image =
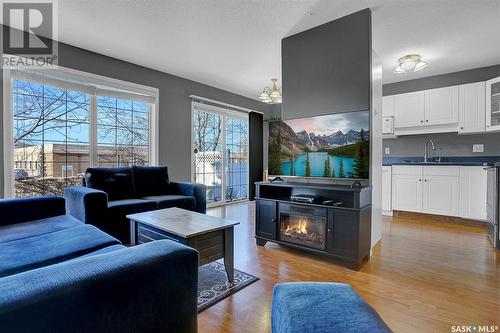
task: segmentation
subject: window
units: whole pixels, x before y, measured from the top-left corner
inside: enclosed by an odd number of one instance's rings
[[[76,157],[80,162],[78,168],[79,172],[83,172],[89,165],[89,95],[85,93],[42,84],[23,79],[14,79],[12,86],[13,132],[14,155],[21,166],[15,173],[15,196],[25,196],[49,194],[62,194],[63,188],[67,186],[73,186],[80,183],[77,177],[67,177],[65,172],[61,172],[66,166],[68,162]],[[33,161],[41,165],[40,169],[34,168]]]
[[[97,112],[97,133],[98,155],[98,165],[102,167],[141,165],[149,165],[149,127],[150,122],[149,111],[149,104],[144,102],[99,96],[97,100],[98,111]]]
[[[11,93],[9,101],[4,101],[11,111],[5,118],[5,124],[11,123],[8,136],[13,140],[4,142],[5,150],[9,154],[12,167],[5,171],[5,195],[25,196],[55,194],[63,194],[64,187],[79,185],[86,169],[91,166],[112,167],[118,166],[149,165],[156,163],[155,117],[157,90],[152,88],[145,95],[145,87],[88,74],[82,75],[73,71],[63,71],[49,74],[23,70],[10,70],[4,89],[9,89]]]
[[[73,177],[73,165],[69,164],[64,164],[66,165],[62,165],[62,177],[66,177],[65,178],[69,177]]]
[[[207,201],[210,205],[248,198],[249,167],[248,162],[248,115],[198,103],[194,101],[192,107],[193,111],[192,137],[193,153],[192,157],[193,163],[192,177],[193,181],[207,185]]]

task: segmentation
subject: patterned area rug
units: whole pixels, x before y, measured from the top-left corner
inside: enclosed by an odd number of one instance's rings
[[[235,278],[233,283],[228,283],[224,265],[220,262],[216,261],[199,267],[198,296],[198,313],[242,289],[260,279],[254,276],[235,269],[234,272]]]

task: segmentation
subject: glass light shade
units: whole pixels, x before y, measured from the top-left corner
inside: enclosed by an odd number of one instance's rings
[[[393,73],[398,73],[415,72],[423,69],[427,67],[428,66],[425,62],[421,61],[421,59],[420,55],[416,54],[411,54],[402,57],[398,59],[398,66],[394,69]]]
[[[259,100],[264,101],[266,101],[269,97],[267,93],[263,92],[262,92],[259,97]]]
[[[271,97],[271,98],[275,99],[279,97],[281,95],[279,91],[277,90],[273,90],[270,95]]]
[[[410,71],[414,69],[415,67],[415,62],[411,60],[407,60],[403,62],[399,65],[406,71]]]
[[[398,73],[396,74],[405,73],[405,71],[399,64],[393,71],[393,73]]]
[[[416,72],[425,68],[428,67],[428,64],[422,61],[420,61],[415,65],[414,72]]]

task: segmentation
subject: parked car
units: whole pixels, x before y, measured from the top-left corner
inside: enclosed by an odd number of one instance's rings
[[[29,176],[27,171],[23,169],[15,169],[14,172],[15,176],[15,180],[23,180],[28,178]]]

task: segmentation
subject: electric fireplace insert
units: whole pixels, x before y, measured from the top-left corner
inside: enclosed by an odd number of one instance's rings
[[[318,209],[306,207],[300,205],[288,204],[280,204],[279,221],[279,240],[319,250],[325,250],[326,245],[327,225],[327,217],[325,209]]]

